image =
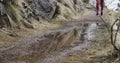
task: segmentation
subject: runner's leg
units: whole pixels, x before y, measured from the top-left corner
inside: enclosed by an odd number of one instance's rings
[[[96,15],[100,14],[99,13],[99,2],[100,4],[99,0],[96,0]]]
[[[103,15],[103,11],[104,5],[104,0],[101,0],[100,4],[101,6],[101,15]]]

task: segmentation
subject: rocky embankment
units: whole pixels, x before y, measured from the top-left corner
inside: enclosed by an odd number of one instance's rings
[[[20,28],[24,26],[28,28],[36,28],[36,24],[35,25],[36,21],[38,23],[37,25],[39,25],[39,21],[42,21],[44,19],[48,21],[49,21],[54,18],[58,19],[59,21],[61,20],[72,19],[73,16],[77,16],[78,14],[83,8],[82,4],[83,4],[82,0],[1,0],[0,3],[0,20],[1,18],[0,27],[2,28],[6,27],[9,28],[7,27],[14,28]]]
[[[35,35],[41,32],[41,31],[44,32],[51,30],[49,29],[60,28],[58,27],[63,26],[63,24],[58,24],[61,22],[70,21],[78,16],[80,12],[84,9],[83,3],[87,2],[83,0],[0,0],[0,31],[0,47],[7,46],[5,45],[9,46],[17,42],[18,42],[18,40],[22,39],[31,35]]]

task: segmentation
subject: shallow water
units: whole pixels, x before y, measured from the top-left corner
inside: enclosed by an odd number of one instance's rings
[[[98,27],[96,23],[92,23],[89,27],[86,32],[88,34],[85,36],[87,40],[91,40],[95,37],[95,33],[94,30],[98,28]]]
[[[73,53],[77,51],[81,51],[90,46],[91,42],[94,38],[95,37],[95,33],[94,30],[96,30],[99,27],[96,25],[96,23],[90,23],[90,25],[89,24],[86,31],[82,33],[87,33],[83,37],[84,38],[84,41],[82,43],[80,43],[77,46],[75,46],[67,50],[65,50],[57,54],[57,55],[49,55],[49,57],[45,58],[42,62],[39,62],[39,63],[58,63],[60,60],[64,59],[64,57],[68,56],[70,53]],[[38,62],[37,63],[38,63]]]

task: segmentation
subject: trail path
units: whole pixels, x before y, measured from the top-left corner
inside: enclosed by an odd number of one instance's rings
[[[104,25],[98,15],[97,17],[94,11],[88,11],[78,19],[76,21],[64,23],[66,24],[62,26],[64,27],[58,28],[60,29],[52,30],[48,31],[48,33],[36,35],[37,36],[31,36],[22,40],[18,42],[14,45],[11,46],[7,48],[4,48],[0,49],[0,63],[98,63],[96,62],[91,61],[98,56],[97,57],[106,55],[106,51],[110,50],[105,48],[108,48],[108,46],[106,46],[108,38],[107,31],[106,33]],[[103,17],[106,15],[102,16]]]
[[[87,29],[81,33],[85,35],[83,35],[83,40],[79,40],[79,41],[76,46],[72,47],[69,49],[63,51],[55,55],[50,55],[41,62],[42,61],[38,62],[41,63],[92,63],[88,61],[88,62],[87,61],[87,59],[89,59],[91,55],[88,54],[93,54],[91,53],[87,53],[89,49],[89,48],[93,47],[96,48],[98,44],[99,45],[100,45],[98,42],[96,46],[96,43],[93,42],[96,42],[96,37],[97,37],[99,33],[99,31],[97,35],[96,29],[97,31],[100,27],[101,26],[103,25],[101,20],[99,16],[96,16],[95,12],[94,11],[90,11],[86,13],[81,17],[81,18],[76,21],[81,22],[83,22],[83,25],[87,23],[89,25],[85,26],[87,27],[83,26],[83,30],[85,28]],[[95,24],[97,23],[101,24],[100,25]],[[102,16],[103,17],[106,15]],[[88,55],[88,58],[87,56]]]

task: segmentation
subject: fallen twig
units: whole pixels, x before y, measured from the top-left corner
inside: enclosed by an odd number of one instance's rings
[[[112,25],[110,29],[108,25],[107,27],[107,24],[103,18],[99,15],[99,17],[100,17],[102,21],[105,25],[107,29],[109,34],[110,34],[111,43],[115,50],[118,50],[116,51],[120,52],[120,49],[116,47],[118,46],[115,45],[117,38],[118,32],[120,28],[120,19],[116,19]],[[118,25],[117,29],[115,33],[115,38],[114,35],[113,27],[117,22],[119,22]]]

